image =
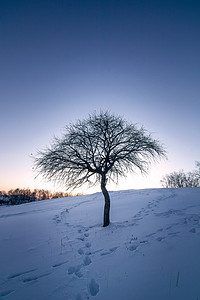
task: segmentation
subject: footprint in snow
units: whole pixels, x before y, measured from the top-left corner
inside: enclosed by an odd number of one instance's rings
[[[77,232],[80,233],[82,233],[84,230],[84,232],[88,232],[89,230],[89,228],[81,228],[80,230],[79,228]]]
[[[56,216],[52,219],[57,223],[61,223],[61,220],[59,215],[54,215]]]
[[[171,226],[169,226],[165,229],[168,230],[172,228],[172,224]]]
[[[157,232],[162,232],[163,230],[163,228],[160,228],[160,230],[159,228]]]
[[[160,242],[166,238],[164,237],[157,237],[156,240]]]
[[[83,274],[79,271],[74,273],[76,274],[75,275],[79,278],[83,277]]]
[[[96,279],[91,279],[90,283],[89,284],[89,291],[91,295],[92,296],[96,296],[98,294],[99,290],[99,284],[94,280]]]
[[[79,248],[78,251],[79,254],[82,255],[84,254],[84,250],[81,248]]]
[[[68,272],[69,276],[70,275],[74,274],[79,278],[83,276],[81,272],[80,272],[82,265],[77,265],[79,266],[73,266],[69,267]]]
[[[73,274],[79,271],[80,271],[81,267],[80,265],[78,266],[73,266],[69,267],[68,272],[69,275]]]
[[[138,245],[132,245],[128,247],[128,250],[133,251],[137,249],[138,247]]]
[[[78,278],[79,276],[79,278],[83,276],[81,272],[80,272],[82,268],[91,264],[92,262],[89,256],[90,255],[87,255],[84,257],[83,264],[75,266],[70,266],[68,269],[68,274],[70,275],[75,274]],[[79,254],[83,254],[85,253],[81,251],[83,251],[81,248],[78,250]]]
[[[83,236],[79,237],[76,239],[83,241],[85,240],[85,237]]]
[[[85,256],[84,261],[84,266],[86,266],[90,264],[91,264],[92,261],[91,260],[89,256]]]
[[[88,242],[84,245],[88,248],[90,248],[91,247],[91,243]]]
[[[6,291],[2,291],[0,294],[0,297],[4,297],[12,293],[13,292],[15,291],[13,290],[4,290]]]

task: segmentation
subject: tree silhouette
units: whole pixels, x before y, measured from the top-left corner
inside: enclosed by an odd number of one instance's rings
[[[110,198],[106,186],[110,179],[117,183],[119,177],[126,176],[128,172],[132,171],[137,167],[142,173],[147,172],[150,160],[165,156],[165,150],[158,140],[154,140],[148,132],[143,127],[139,128],[134,124],[129,123],[120,116],[116,116],[107,112],[100,112],[99,114],[95,112],[87,118],[76,122],[75,124],[71,124],[65,128],[65,132],[61,138],[55,138],[51,146],[42,151],[40,151],[35,159],[35,164],[36,170],[48,180],[55,180],[62,183],[68,188],[77,188],[87,183],[92,184],[100,183],[102,192],[105,199],[103,227],[108,226],[110,222],[109,216],[110,208]]]

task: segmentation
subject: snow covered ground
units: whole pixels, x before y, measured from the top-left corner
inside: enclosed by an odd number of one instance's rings
[[[0,299],[11,300],[63,300],[67,299],[82,300],[90,299],[113,300],[200,300],[200,188],[186,188],[182,189],[163,189],[133,190],[110,192],[111,200],[111,226],[104,228],[102,226],[104,198],[100,192],[92,195],[35,202],[11,207],[0,207]]]

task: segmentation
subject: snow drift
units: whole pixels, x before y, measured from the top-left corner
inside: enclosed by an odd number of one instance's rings
[[[118,300],[124,299],[129,300],[200,300],[200,188],[186,188],[182,189],[163,189],[133,190],[110,192],[111,200],[111,225],[105,228],[102,227],[103,209],[103,197],[100,192],[92,195],[35,202],[13,207],[0,207],[0,299],[17,300],[32,300],[39,299],[62,300],[66,299],[83,300],[87,299]]]

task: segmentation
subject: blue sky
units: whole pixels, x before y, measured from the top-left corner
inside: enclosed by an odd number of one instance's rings
[[[30,155],[49,144],[54,134],[60,136],[65,125],[84,117],[95,110],[105,109],[122,116],[132,122],[142,125],[165,144],[168,152],[168,160],[152,166],[149,177],[142,178],[136,173],[126,179],[112,189],[158,187],[162,175],[180,169],[188,171],[194,169],[195,160],[200,160],[200,138],[199,134],[200,122],[200,55],[200,1],[169,1],[133,0],[97,1],[93,0],[75,1],[37,1],[5,0],[0,3],[0,94],[1,102],[0,135],[1,146],[0,151],[0,190],[21,187],[58,188],[39,179],[35,180]]]

